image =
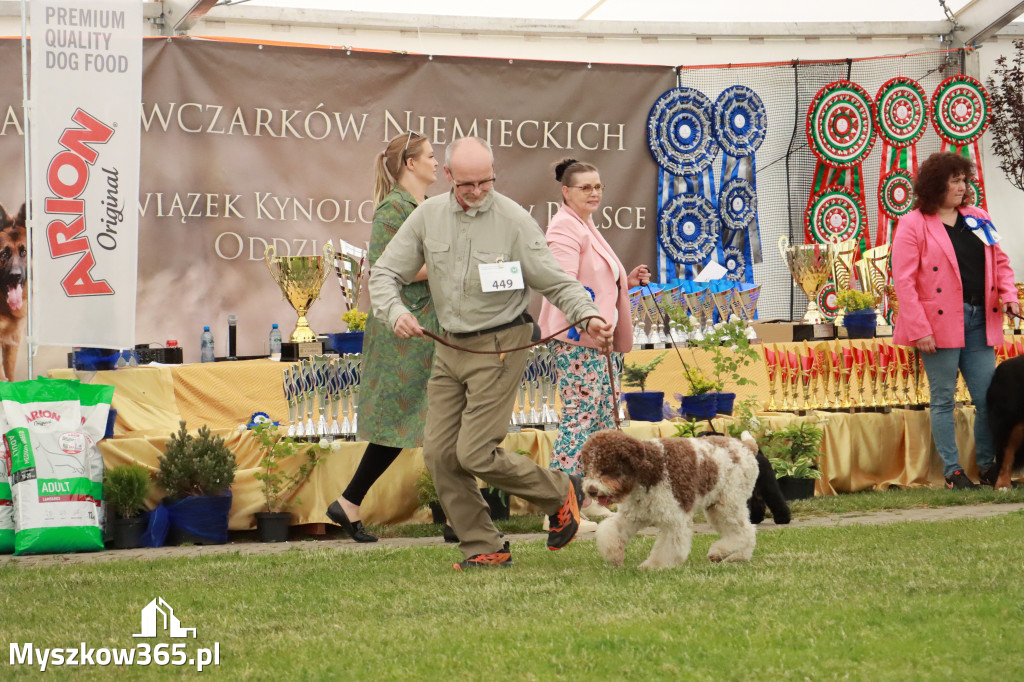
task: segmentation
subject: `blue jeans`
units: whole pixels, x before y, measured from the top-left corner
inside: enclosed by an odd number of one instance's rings
[[[994,349],[987,345],[985,307],[964,303],[965,343],[964,348],[940,348],[933,354],[921,354],[930,389],[930,417],[932,436],[943,463],[944,476],[950,476],[961,468],[956,444],[953,412],[958,370],[962,373],[976,410],[974,430],[976,449],[976,462],[980,471],[992,466],[995,460],[992,436],[988,424],[986,394],[995,369]]]

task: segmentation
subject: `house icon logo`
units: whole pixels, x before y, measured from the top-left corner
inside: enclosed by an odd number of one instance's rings
[[[157,597],[143,608],[141,614],[141,633],[132,635],[137,638],[151,638],[157,636],[158,622],[162,624],[162,628],[171,638],[186,638],[190,636],[196,639],[196,628],[183,628],[178,618],[174,615],[172,607],[161,597]]]

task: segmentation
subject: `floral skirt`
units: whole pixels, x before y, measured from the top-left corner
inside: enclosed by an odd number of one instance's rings
[[[556,363],[559,391],[562,403],[562,415],[558,433],[554,445],[550,468],[571,474],[583,475],[582,465],[579,459],[582,446],[593,433],[614,427],[614,408],[606,358],[595,349],[552,340],[550,347]]]

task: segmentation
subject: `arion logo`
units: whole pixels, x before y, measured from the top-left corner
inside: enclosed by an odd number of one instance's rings
[[[174,615],[172,607],[161,597],[157,597],[141,610],[141,633],[132,635],[136,638],[149,638],[157,636],[158,625],[162,623],[162,629],[168,633],[169,637],[176,638],[187,638],[190,634],[192,638],[196,638],[196,628],[183,628],[178,618]]]

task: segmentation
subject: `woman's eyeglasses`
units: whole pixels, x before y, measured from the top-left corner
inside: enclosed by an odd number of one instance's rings
[[[570,187],[581,190],[584,194],[590,194],[594,192],[601,193],[608,188],[606,184],[599,183],[593,185],[589,184],[578,186],[570,186]]]

